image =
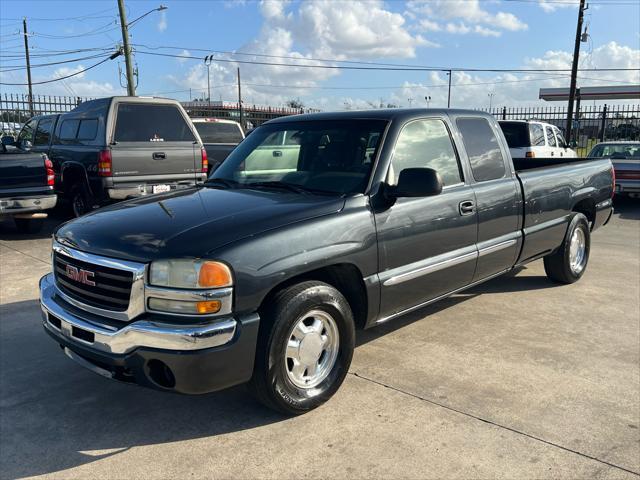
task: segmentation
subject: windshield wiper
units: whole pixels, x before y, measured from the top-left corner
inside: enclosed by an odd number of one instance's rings
[[[204,182],[204,186],[220,187],[227,188],[236,188],[240,185],[238,181],[220,178],[211,178]]]
[[[244,184],[244,188],[274,188],[291,191],[295,193],[306,194],[312,193],[313,194],[331,194],[332,192],[305,187],[301,185],[295,184],[279,181],[261,181],[257,182],[253,182]]]

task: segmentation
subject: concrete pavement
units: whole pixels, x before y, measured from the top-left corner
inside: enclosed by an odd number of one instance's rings
[[[107,381],[70,362],[42,330],[37,297],[37,280],[49,270],[49,235],[19,236],[10,222],[0,223],[0,478],[106,478],[637,478],[640,472],[640,202],[620,202],[613,223],[594,234],[589,269],[578,284],[558,287],[546,280],[541,262],[535,262],[514,276],[501,277],[394,322],[358,334],[358,345],[349,375],[336,397],[320,409],[298,418],[284,418],[258,405],[242,387],[201,397],[172,395]]]

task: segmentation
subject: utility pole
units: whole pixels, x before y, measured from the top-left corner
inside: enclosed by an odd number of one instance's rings
[[[574,48],[569,95],[567,115],[567,120],[565,134],[567,141],[571,143],[572,133],[572,128],[575,96],[576,92],[576,85],[579,56],[583,21],[585,6],[585,0],[580,0]]]
[[[23,32],[25,49],[26,63],[27,74],[28,86],[28,101],[30,116],[34,116],[33,103],[32,82],[31,75],[29,51],[27,30],[26,17],[23,17]]]
[[[122,34],[126,68],[127,88],[127,94],[130,96],[136,96],[133,69],[131,54],[131,49],[129,42],[128,25],[126,19],[126,14],[124,4],[124,0],[118,0],[118,4]]]
[[[242,101],[241,90],[241,83],[240,70],[238,66],[237,71],[238,93],[238,103],[239,107],[240,125],[244,132],[244,128],[245,130],[243,115]]]
[[[448,70],[449,81],[448,84],[448,97],[447,108],[450,108],[451,100],[451,89],[452,75],[452,71],[450,70]]]
[[[492,105],[492,99],[495,94],[496,93],[490,92],[492,93],[488,93],[489,101],[489,113],[491,113]]]
[[[205,56],[204,62],[207,68],[207,91],[208,93],[207,98],[209,107],[211,107],[211,101],[210,80],[210,67],[213,55],[209,56]]]

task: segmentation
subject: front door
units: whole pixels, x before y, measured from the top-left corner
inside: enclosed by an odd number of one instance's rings
[[[375,217],[378,236],[381,292],[380,320],[382,320],[467,285],[472,281],[477,259],[477,218],[473,188],[466,183],[456,150],[453,145],[447,121],[443,118],[426,118],[411,121],[404,126],[398,137],[387,178],[388,183],[395,184],[402,169],[416,167],[432,168],[439,172],[444,182],[444,189],[440,195],[422,198],[400,198],[391,206],[375,213]]]

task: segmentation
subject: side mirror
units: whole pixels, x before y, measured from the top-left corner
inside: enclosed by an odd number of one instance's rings
[[[571,140],[569,143],[569,147],[573,149],[577,148],[578,145],[576,141],[575,140]]]
[[[6,135],[2,137],[1,142],[3,146],[12,146],[16,144],[14,137],[13,137],[9,135]]]
[[[436,170],[429,168],[406,168],[401,171],[396,186],[390,186],[388,190],[388,195],[393,198],[406,197],[424,197],[437,195],[441,193],[443,188],[443,182],[441,176]]]

